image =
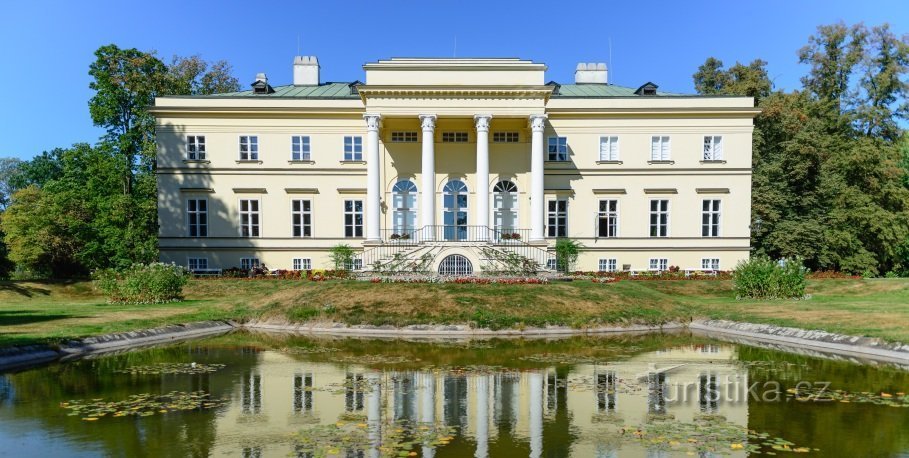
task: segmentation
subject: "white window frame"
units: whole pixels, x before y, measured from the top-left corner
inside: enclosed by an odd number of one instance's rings
[[[344,161],[363,161],[363,136],[344,136]]]
[[[186,159],[192,161],[202,161],[207,160],[205,145],[205,135],[186,135]]]
[[[297,271],[304,270],[312,270],[312,262],[311,258],[292,258],[292,270]]]
[[[722,220],[722,199],[702,199],[701,224],[701,236],[707,238],[715,238],[721,236]],[[708,210],[704,210],[703,207],[705,202],[710,202]],[[714,208],[714,202],[716,202],[716,206]],[[705,229],[708,233],[705,235]],[[705,224],[705,219],[707,220]]]
[[[186,204],[185,208],[186,214],[187,237],[208,237],[208,203],[207,198],[196,198],[194,197],[186,199]],[[205,211],[199,210],[199,202],[201,201],[205,202]],[[196,201],[196,210],[190,210],[190,202]],[[205,223],[199,223],[201,214],[205,216]],[[192,215],[196,215],[196,223],[192,224]],[[191,234],[194,227],[196,228],[196,235]],[[205,234],[201,234],[203,227]]]
[[[254,199],[244,198],[238,200],[238,209],[240,232],[240,237],[249,238],[256,238],[261,237],[262,231],[262,209],[261,200],[257,198]],[[243,202],[245,201],[249,203],[256,202],[256,211],[251,210],[251,205],[247,204],[247,210],[243,211]],[[244,216],[248,216],[246,225],[243,222]],[[253,223],[253,218],[254,214],[257,218],[255,223]],[[248,235],[243,235],[246,228]],[[254,231],[257,234],[253,235]]]
[[[599,137],[599,161],[620,161],[619,142],[619,137],[615,135],[603,135]],[[605,152],[604,149],[604,141],[606,145]]]
[[[469,142],[469,136],[468,132],[464,131],[447,131],[442,133],[442,143],[465,143]]]
[[[618,199],[600,199],[597,203],[598,209],[597,209],[595,233],[597,238],[610,238],[619,237],[619,211],[620,205]],[[611,218],[614,228],[613,234],[604,236],[600,235],[601,222],[605,217],[607,220],[607,225]],[[610,205],[607,203],[607,210],[603,211],[601,208],[602,202],[614,202],[615,211],[609,210],[608,209]],[[607,228],[607,235],[609,232]]]
[[[415,131],[393,131],[391,134],[391,142],[396,143],[414,143],[418,142],[418,133]]]
[[[668,199],[650,199],[648,210],[648,233],[651,238],[664,238],[670,236],[670,231],[671,201]],[[663,214],[664,212],[666,217],[665,226],[665,234],[660,234],[660,228],[659,215]],[[661,210],[659,203],[656,212],[652,208],[653,202],[666,201],[666,210]],[[656,226],[657,228],[657,235],[653,235],[653,230],[654,226],[653,217],[656,214],[657,218]]]
[[[668,262],[668,258],[649,258],[649,264],[648,271],[659,272],[667,271],[669,266]]]
[[[557,268],[557,259],[553,257],[554,258],[548,258],[546,262],[546,268],[550,270],[556,270]]]
[[[515,131],[497,131],[493,133],[493,143],[518,143],[520,140],[520,136],[519,132]]]
[[[569,203],[567,198],[561,197],[547,200],[546,209],[547,209],[546,220],[546,236],[552,238],[563,237],[567,237],[569,233]],[[558,229],[559,225],[558,223],[560,216],[564,219],[564,235],[559,235]],[[565,206],[564,211],[558,209],[558,202],[564,202]],[[556,203],[556,209],[554,213],[550,208],[550,203]],[[554,216],[556,220],[556,224],[551,226],[550,222]]]
[[[616,272],[618,264],[616,258],[600,258],[598,261],[598,271],[603,272]]]
[[[311,137],[308,135],[293,135],[291,138],[291,161],[311,161]]]
[[[344,238],[362,238],[364,233],[364,199],[343,199],[344,229]],[[349,202],[351,205],[351,211],[346,210]],[[358,214],[360,223],[357,225],[357,216]],[[357,202],[360,206],[359,212],[357,209]],[[348,224],[348,217],[350,217],[351,224]]]
[[[653,135],[651,138],[651,161],[671,161],[671,136],[667,135]]]
[[[291,236],[295,238],[309,238],[313,237],[313,222],[312,199],[291,199],[291,221],[292,227]],[[299,210],[294,210],[295,203],[299,203]],[[308,204],[309,210],[304,209],[304,202]],[[299,226],[299,235],[295,235],[296,230]],[[294,221],[299,216],[299,225]],[[305,235],[308,231],[309,235]]]
[[[701,258],[701,270],[711,270],[715,271],[720,270],[720,258]]]
[[[238,155],[240,161],[259,161],[259,143],[257,134],[245,134],[238,136]],[[247,150],[244,154],[243,148],[245,144]],[[245,153],[247,157],[243,157]]]
[[[724,158],[723,152],[724,148],[722,135],[708,135],[704,136],[703,153],[703,161],[722,161]]]
[[[547,152],[546,161],[555,162],[564,162],[568,161],[568,152],[567,137],[557,136],[549,136],[547,140]]]
[[[208,270],[208,257],[187,257],[187,269],[191,272],[202,270]]]
[[[243,270],[249,270],[253,268],[258,267],[261,265],[260,259],[256,257],[244,257],[240,259],[240,268]]]

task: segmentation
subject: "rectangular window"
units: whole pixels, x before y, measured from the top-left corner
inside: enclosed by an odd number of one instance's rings
[[[291,136],[292,143],[291,156],[291,160],[296,161],[307,161],[311,160],[311,151],[310,136]]]
[[[650,200],[650,237],[668,237],[669,206],[669,200]]]
[[[292,200],[292,237],[312,237],[312,209],[310,200],[300,199]]]
[[[361,258],[354,258],[347,263],[346,268],[349,270],[362,270],[363,268],[363,262]]]
[[[442,132],[442,143],[464,143],[468,142],[468,132]]]
[[[344,215],[345,237],[363,237],[363,200],[344,200]]]
[[[313,410],[313,373],[299,374],[300,373],[294,375],[294,389],[293,404],[294,412],[298,413],[309,412]]]
[[[557,268],[557,259],[555,258],[548,258],[546,264],[546,268],[550,270],[556,270]]]
[[[207,199],[189,199],[187,202],[187,212],[188,234],[191,237],[207,237]]]
[[[617,374],[613,371],[608,371],[607,373],[596,373],[596,384],[595,388],[597,403],[597,408],[598,412],[608,413],[616,411],[616,404],[617,392],[619,391]]]
[[[600,258],[598,264],[598,270],[602,272],[615,272],[617,269],[617,260],[614,258]]]
[[[652,136],[651,149],[651,161],[668,161],[671,159],[670,136]]]
[[[548,201],[548,214],[547,235],[550,237],[563,237],[567,236],[567,208],[568,202],[566,198]]]
[[[187,136],[187,160],[206,160],[205,140],[205,136]]]
[[[600,136],[600,161],[619,161],[619,145],[617,136]]]
[[[310,258],[293,258],[292,263],[293,261],[293,270],[297,271],[302,270],[312,270],[312,263]]]
[[[493,132],[493,142],[498,143],[519,143],[519,132]]]
[[[723,159],[723,151],[722,136],[704,136],[704,148],[703,161],[718,161]]]
[[[702,258],[701,267],[702,270],[719,270],[720,264],[719,258]]]
[[[362,161],[362,136],[344,136],[344,161]]]
[[[668,259],[664,258],[649,258],[649,271],[666,271],[668,268]]]
[[[597,219],[597,233],[599,237],[618,237],[618,201],[613,199],[609,200],[599,200],[599,209]]]
[[[203,257],[204,258],[188,258],[187,267],[191,272],[195,272],[200,270],[204,270],[208,269],[208,259]]]
[[[397,143],[412,143],[418,141],[418,136],[417,132],[413,131],[394,131],[391,135],[391,141]]]
[[[717,199],[708,199],[702,201],[702,237],[719,237],[720,233],[720,219],[721,215],[720,208],[721,201]]]
[[[260,233],[260,203],[258,199],[240,199],[240,217],[241,237],[259,237]]]
[[[239,158],[241,161],[250,160],[255,161],[259,159],[258,146],[258,136],[239,136],[239,148],[240,146]]]
[[[548,138],[548,154],[547,161],[568,161],[567,137],[557,137],[553,136]]]
[[[260,260],[257,258],[241,258],[240,265],[241,269],[245,270],[249,270],[260,266]]]

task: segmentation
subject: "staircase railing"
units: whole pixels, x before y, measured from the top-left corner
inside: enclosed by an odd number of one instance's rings
[[[518,270],[525,272],[547,269],[553,257],[545,246],[534,245],[527,242],[530,230],[526,229],[504,228],[491,228],[487,226],[471,225],[428,225],[420,228],[398,229],[386,229],[382,231],[382,244],[368,248],[360,255],[364,269],[379,272],[411,272],[428,271],[437,250],[435,248],[425,249],[426,246],[441,247],[451,244],[466,244],[480,247],[479,253],[484,263],[484,270],[497,271],[513,271]]]

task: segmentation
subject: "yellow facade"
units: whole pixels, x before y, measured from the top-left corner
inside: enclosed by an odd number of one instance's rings
[[[478,247],[495,242],[498,200],[493,188],[503,179],[518,187],[509,210],[516,216],[508,228],[523,232],[518,245],[545,253],[556,241],[550,230],[549,200],[567,199],[566,235],[585,245],[575,270],[598,270],[601,259],[613,259],[617,269],[649,270],[654,258],[684,269],[702,269],[704,259],[719,259],[719,269],[728,270],[749,254],[753,99],[745,97],[705,97],[664,94],[641,95],[607,84],[546,85],[545,65],[517,59],[393,59],[364,65],[366,84],[351,84],[349,92],[325,96],[289,95],[296,89],[317,91],[330,85],[275,87],[273,93],[244,92],[205,97],[164,97],[156,99],[160,238],[161,260],[186,265],[190,258],[205,258],[209,269],[239,266],[242,258],[256,258],[270,268],[293,269],[293,259],[309,259],[311,268],[329,268],[328,248],[346,242],[365,255],[390,241],[390,235],[396,232],[394,187],[399,180],[410,180],[417,189],[407,210],[414,216],[408,230],[447,225],[445,185],[455,179],[466,184],[466,224],[479,238],[419,240],[435,247],[432,269],[437,269],[442,252],[463,254],[475,265],[474,272],[484,270]],[[294,237],[292,200],[306,199],[312,207],[309,237]],[[258,200],[258,236],[244,237],[241,231],[240,200]],[[651,236],[651,200],[668,200],[666,236]],[[609,237],[600,234],[600,200],[617,200],[616,230]],[[345,200],[361,201],[363,224],[358,234],[345,236]],[[205,199],[205,236],[191,233],[188,200]],[[718,223],[710,236],[703,236],[703,200],[720,200]],[[308,160],[292,160],[292,136],[307,136],[310,148]],[[722,138],[722,158],[704,161],[704,137]],[[258,159],[240,160],[240,136],[257,138]],[[564,137],[567,160],[549,161],[549,137]],[[345,137],[360,137],[362,157],[345,161]],[[204,137],[205,159],[190,160],[188,137]],[[602,137],[617,139],[617,160],[603,160],[600,150]],[[668,138],[668,159],[654,161],[652,155],[653,137]],[[378,166],[370,170],[371,147],[377,148]],[[535,147],[542,148],[541,167],[534,167]],[[542,135],[534,135],[533,119],[540,119]],[[396,142],[392,137],[407,132],[409,142]],[[534,171],[542,178],[542,187],[534,188]],[[375,120],[376,143],[371,143],[370,127]],[[427,146],[433,159],[427,175]],[[543,210],[533,209],[535,192]],[[506,133],[512,141],[498,142]],[[457,133],[459,142],[448,142]]]

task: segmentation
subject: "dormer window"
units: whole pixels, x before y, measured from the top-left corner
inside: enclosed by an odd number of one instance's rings
[[[260,73],[256,75],[256,81],[251,84],[254,94],[270,94],[275,92],[273,88],[269,85],[267,81],[267,77],[265,73]]]
[[[650,96],[657,96],[657,90],[658,86],[651,82],[648,82],[638,88],[634,93],[637,95]]]

